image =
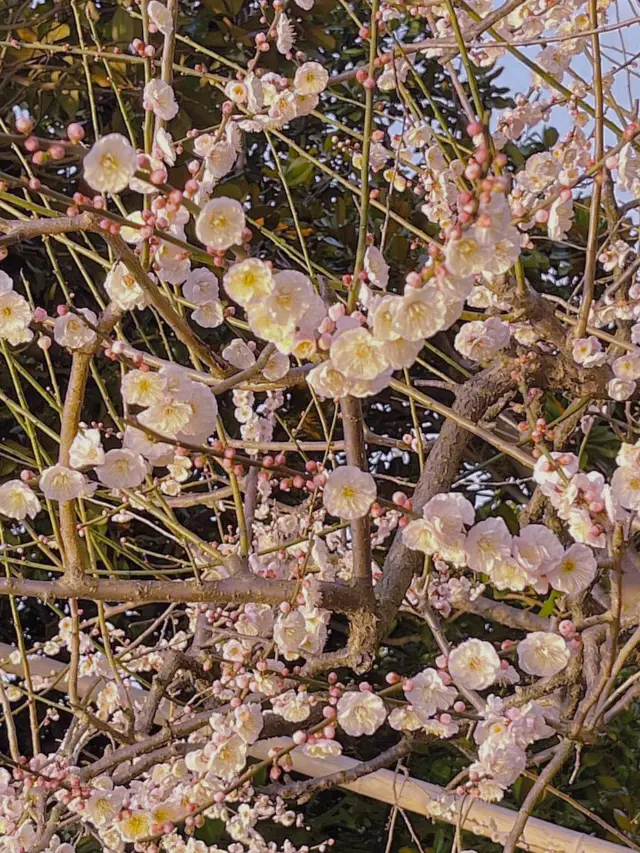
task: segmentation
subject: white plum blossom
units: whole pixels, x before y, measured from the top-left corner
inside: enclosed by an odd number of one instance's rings
[[[39,499],[28,484],[18,479],[12,479],[0,485],[0,514],[19,520],[24,520],[27,516],[32,519],[41,511],[41,505]]]
[[[96,142],[85,156],[83,162],[85,180],[95,190],[99,192],[119,193],[125,189],[133,177],[137,166],[135,150],[130,143],[122,134],[112,133],[102,137]]]
[[[468,533],[465,545],[468,566],[474,571],[490,574],[492,570],[511,555],[512,537],[503,518],[498,517],[486,519],[473,526]]]
[[[364,259],[364,268],[367,273],[369,283],[375,286],[383,289],[387,286],[389,278],[389,267],[379,249],[374,246],[368,246],[365,252]]]
[[[592,550],[584,544],[576,543],[567,550],[564,555],[546,574],[551,586],[555,589],[565,593],[575,594],[588,588],[596,577],[597,571],[597,563]]]
[[[348,691],[340,698],[337,705],[337,719],[340,726],[348,735],[355,737],[365,735],[372,735],[385,721],[387,714],[383,700],[375,694],[369,691],[358,692],[354,691]]]
[[[318,62],[306,62],[297,69],[295,74],[293,83],[294,89],[299,95],[320,94],[326,87],[328,82],[329,76],[326,70]]]
[[[449,673],[457,684],[468,689],[483,690],[493,684],[500,670],[500,658],[492,645],[488,642],[476,639],[470,639],[463,642],[450,652],[448,660]]]
[[[334,469],[329,476],[324,488],[323,501],[328,512],[332,515],[349,520],[352,520],[366,516],[377,495],[377,490],[374,478],[368,473],[353,465],[346,465]]]
[[[388,366],[388,361],[385,356],[383,346],[365,328],[360,327],[349,329],[339,334],[332,343],[330,353],[332,362],[335,368],[348,378],[367,380],[373,380],[383,372]]]
[[[96,467],[96,473],[102,483],[112,488],[134,488],[142,483],[147,473],[147,466],[142,456],[127,449],[113,449],[106,452],[103,464]]]
[[[462,355],[475,361],[481,361],[489,359],[508,344],[510,339],[510,326],[494,316],[485,321],[472,321],[464,324],[456,336],[454,343],[456,348]]]
[[[157,0],[150,0],[147,6],[147,11],[150,20],[163,35],[168,35],[172,33],[173,29],[173,22],[171,13],[167,6]]]
[[[79,430],[73,440],[69,453],[69,463],[72,468],[78,469],[103,464],[105,455],[101,440],[101,434],[99,429],[93,428]]]
[[[223,280],[224,288],[228,296],[236,302],[245,307],[255,300],[260,300],[269,295],[273,288],[274,284],[272,271],[264,262],[256,258],[250,258],[230,267]]]
[[[466,554],[465,550],[466,534],[465,527],[473,524],[475,515],[473,507],[467,499],[458,494],[439,494],[430,499],[423,508],[423,518],[410,521],[402,531],[404,545],[414,550],[419,550],[430,555],[436,555],[458,566],[466,565]]]
[[[237,200],[224,197],[209,200],[203,207],[196,220],[196,234],[199,241],[217,251],[223,251],[233,246],[241,243],[246,220],[243,207]]]
[[[599,340],[594,336],[578,339],[573,341],[572,350],[572,355],[575,362],[588,368],[603,364],[606,358],[606,354],[602,350],[602,346]]]
[[[416,710],[426,716],[432,716],[438,711],[444,711],[451,707],[457,694],[456,689],[445,684],[441,676],[436,670],[429,668],[411,677],[411,689],[404,691],[407,699]]]
[[[57,317],[54,323],[54,339],[59,345],[73,350],[93,345],[97,340],[97,334],[84,320],[88,320],[91,325],[96,326],[98,321],[95,313],[89,309],[80,309],[78,313],[68,312],[61,316]]]
[[[163,402],[166,393],[167,383],[166,377],[160,373],[149,370],[134,369],[125,374],[121,383],[121,389],[123,397],[128,404],[147,407]]]
[[[175,117],[179,110],[172,87],[167,83],[161,79],[155,78],[145,86],[143,94],[143,109],[153,112],[155,116],[165,121],[169,121]]]
[[[528,674],[547,677],[554,675],[566,667],[570,657],[570,653],[564,639],[557,634],[546,632],[531,632],[518,645],[518,661],[520,668]]]
[[[2,289],[0,289],[0,339],[6,340],[10,345],[14,346],[31,341],[34,333],[28,327],[32,320],[32,311],[26,299],[12,289],[13,283],[7,274],[2,274],[5,276]]]
[[[134,277],[123,263],[119,262],[108,273],[104,283],[104,287],[112,302],[124,312],[136,308],[141,309],[145,307],[147,303],[146,295]]]
[[[39,484],[41,491],[47,499],[55,501],[64,502],[80,498],[86,491],[86,483],[85,476],[80,472],[59,464],[46,468],[42,473]]]

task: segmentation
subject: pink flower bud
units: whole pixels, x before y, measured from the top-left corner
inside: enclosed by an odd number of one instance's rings
[[[16,119],[15,126],[17,132],[23,134],[27,135],[32,131],[34,124],[33,120],[27,115],[21,115]]]
[[[574,623],[570,620],[562,620],[558,626],[558,630],[561,636],[566,639],[570,639],[574,637],[576,632],[576,628]]]

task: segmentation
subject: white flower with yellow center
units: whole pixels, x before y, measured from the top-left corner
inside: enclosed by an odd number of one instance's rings
[[[116,133],[112,133],[103,137],[96,142],[85,156],[83,161],[84,177],[88,184],[95,190],[99,192],[119,193],[127,187],[136,170],[137,165],[135,149],[123,135]]]
[[[430,337],[443,328],[445,320],[447,307],[446,301],[442,293],[438,290],[429,287],[420,289],[412,288],[407,288],[400,304],[396,310],[393,327],[394,331],[402,338],[410,341],[423,340]]]
[[[204,267],[191,270],[183,288],[183,296],[190,302],[196,305],[203,305],[219,298],[219,286],[217,278],[211,270]]]
[[[162,402],[165,396],[167,384],[166,377],[159,373],[146,370],[134,369],[125,374],[120,385],[123,398],[128,404],[148,407]]]
[[[398,339],[384,342],[383,350],[390,366],[394,370],[398,370],[404,368],[408,368],[413,364],[420,352],[423,346],[423,340],[409,341],[399,338]]]
[[[273,286],[270,293],[266,297],[264,304],[275,322],[288,323],[292,319],[296,322],[300,320],[311,303],[314,292],[310,281],[304,274],[291,270],[287,270],[276,274],[273,278]]]
[[[228,296],[243,307],[247,307],[251,302],[257,299],[263,299],[270,294],[274,286],[274,278],[270,267],[262,261],[256,258],[249,258],[241,262],[233,265],[224,276],[223,282],[224,288]]]
[[[377,340],[363,327],[353,328],[339,334],[332,342],[330,351],[331,359],[335,367],[348,378],[367,380],[375,379],[379,375],[389,366],[381,342]]]
[[[323,501],[326,509],[331,515],[349,520],[364,517],[368,512],[377,495],[377,490],[374,478],[368,473],[353,465],[346,465],[338,468],[331,472],[324,488]]]
[[[482,690],[493,684],[500,670],[500,660],[496,651],[490,643],[476,639],[470,639],[465,641],[450,652],[448,665],[449,673],[458,685],[472,690]]]
[[[204,442],[215,429],[218,410],[216,398],[208,387],[199,383],[192,383],[188,399],[190,410],[190,416],[188,422],[177,434],[177,438],[192,444],[198,444]]]
[[[84,475],[78,471],[74,470],[63,465],[58,464],[45,469],[40,478],[40,488],[47,499],[57,501],[64,502],[76,499],[85,493],[86,483]]]
[[[387,714],[383,699],[370,691],[360,692],[351,691],[344,694],[340,699],[337,705],[337,720],[342,729],[349,735],[355,737],[365,735],[373,735],[385,721]]]
[[[123,447],[131,450],[142,455],[155,466],[163,466],[169,463],[173,459],[174,453],[174,449],[172,445],[162,442],[154,441],[148,438],[143,431],[131,426],[127,426],[123,438]]]
[[[373,285],[382,288],[386,288],[389,278],[389,267],[384,258],[380,250],[374,246],[369,246],[366,250],[364,258],[364,268],[368,275],[369,282]]]
[[[205,204],[197,218],[195,228],[198,239],[205,245],[217,251],[223,251],[242,242],[242,236],[246,222],[245,215],[242,205],[236,200],[225,197],[211,199]]]
[[[241,81],[236,80],[232,80],[225,86],[225,96],[234,103],[239,104],[245,103],[248,96],[247,85]]]
[[[145,307],[147,302],[144,292],[124,263],[119,262],[109,272],[104,283],[104,287],[112,302],[124,312],[136,308],[141,309]]]
[[[214,300],[200,305],[191,315],[191,319],[203,328],[216,328],[224,322],[224,308],[221,302],[217,300]]]
[[[129,842],[135,842],[150,835],[152,831],[153,820],[150,813],[142,810],[135,810],[127,817],[118,823],[117,827],[124,841]]]
[[[312,369],[307,376],[307,382],[320,397],[336,399],[344,396],[347,392],[347,381],[345,376],[335,368],[330,359]]]
[[[445,252],[445,261],[447,269],[455,276],[466,276],[482,272],[492,256],[492,247],[479,241],[471,229],[459,239],[448,241]]]
[[[95,468],[96,473],[102,483],[111,488],[133,488],[139,485],[144,481],[147,471],[147,466],[142,456],[127,449],[114,449],[106,452],[104,463]]]
[[[0,273],[0,325],[0,338],[5,340],[12,346],[28,342],[33,338],[33,332],[28,328],[32,318],[31,308],[24,298],[13,291],[13,280],[5,273]]]
[[[398,312],[402,309],[403,303],[402,297],[393,294],[383,297],[373,312],[373,316],[369,318],[369,323],[376,338],[382,341],[391,341],[400,339],[400,334],[395,330],[394,326]]]
[[[612,493],[615,499],[626,509],[635,510],[640,509],[640,469],[634,459],[633,468],[628,464],[615,470],[612,478],[611,485]],[[626,448],[632,447],[637,454],[639,448],[626,444],[621,447]],[[621,454],[618,457],[619,463]],[[631,455],[627,452],[627,456]]]
[[[597,572],[597,563],[592,550],[584,544],[576,543],[567,550],[562,558],[547,574],[548,581],[554,589],[570,594],[574,594],[583,591],[588,588],[595,579]]]
[[[509,558],[511,554],[512,537],[503,519],[499,517],[484,520],[472,527],[467,536],[466,544],[467,560],[468,567],[475,571],[490,574],[493,568]]]
[[[215,179],[219,179],[225,176],[233,167],[238,155],[234,147],[226,141],[220,141],[212,146],[206,158],[206,164],[210,173]]]
[[[57,317],[54,323],[54,339],[59,345],[73,350],[94,344],[97,340],[97,333],[84,321],[82,314],[93,326],[97,325],[97,317],[94,312],[88,309],[80,309],[78,314],[70,312],[62,316]]]
[[[439,673],[431,668],[427,668],[411,678],[412,689],[404,691],[407,699],[415,708],[419,712],[428,717],[433,716],[438,710],[443,711],[451,707],[457,695],[456,689],[445,685]]]
[[[40,502],[35,494],[27,484],[17,479],[4,482],[0,487],[0,514],[19,520],[22,520],[28,516],[33,519],[40,511],[41,507]]]
[[[490,576],[492,585],[499,590],[523,591],[529,584],[535,582],[535,579],[530,577],[524,568],[514,559],[510,558],[500,562],[492,568]]]
[[[80,429],[76,435],[72,443],[70,450],[69,462],[71,467],[75,469],[80,469],[89,466],[99,465],[103,463],[105,455],[101,441],[101,435],[99,429]]]
[[[532,632],[518,644],[518,662],[521,669],[528,674],[546,677],[552,676],[564,669],[571,657],[565,641],[561,636],[548,632]]]
[[[145,110],[153,112],[156,117],[168,122],[177,115],[179,108],[172,87],[166,82],[157,78],[150,81],[145,87],[143,91],[143,106]]]
[[[474,321],[464,324],[454,340],[454,345],[459,352],[466,357],[476,361],[489,359],[498,351],[508,345],[510,338],[510,329],[508,325],[496,317],[492,317],[486,321]]]
[[[277,321],[268,309],[264,299],[255,299],[247,306],[247,317],[250,328],[256,336],[275,344],[279,351],[287,356],[291,353],[294,345],[296,329],[296,321],[292,316],[285,321]]]
[[[163,401],[148,408],[137,417],[142,425],[167,438],[173,438],[188,424],[192,413],[190,403],[167,395]]]
[[[276,381],[286,375],[290,368],[290,362],[288,357],[276,350],[270,357],[262,371],[264,377],[270,381]]]
[[[208,769],[216,776],[222,779],[230,779],[237,775],[246,765],[247,745],[239,735],[234,734],[227,740],[209,751],[209,746],[204,749],[208,759]]]
[[[318,94],[322,92],[326,88],[329,78],[327,71],[318,62],[306,62],[296,70],[294,81],[294,88],[296,93],[301,95]]]

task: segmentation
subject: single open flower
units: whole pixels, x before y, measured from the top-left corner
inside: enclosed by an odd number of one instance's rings
[[[323,500],[327,511],[332,515],[349,520],[360,518],[366,515],[375,499],[377,494],[376,484],[372,476],[353,465],[346,465],[336,469],[330,474],[324,489]]]

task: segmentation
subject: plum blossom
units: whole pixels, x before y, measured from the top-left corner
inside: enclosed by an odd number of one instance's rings
[[[594,580],[597,573],[597,563],[592,550],[584,544],[576,543],[567,550],[564,555],[546,574],[551,586],[555,589],[565,593],[574,594],[587,589]]]
[[[467,536],[465,546],[467,558],[467,565],[474,571],[490,574],[492,570],[511,555],[512,537],[503,518],[488,518],[472,527]]]
[[[137,166],[135,150],[123,135],[116,133],[112,133],[102,137],[96,142],[85,156],[83,162],[85,180],[95,190],[99,192],[119,193],[125,189],[134,175]]]
[[[500,669],[500,658],[491,644],[485,641],[474,639],[470,639],[463,642],[450,652],[448,662],[448,669],[455,682],[461,686],[469,689],[482,690],[494,683]]]
[[[337,705],[337,720],[342,729],[350,736],[357,737],[364,735],[372,735],[385,721],[387,714],[383,700],[375,694],[369,691],[358,692],[354,691],[349,691],[340,698]]]
[[[377,495],[377,489],[373,477],[356,466],[346,465],[338,468],[331,472],[324,488],[323,501],[328,512],[332,515],[349,520],[353,520],[365,516],[368,512]]]
[[[101,435],[100,430],[93,428],[79,430],[72,443],[69,454],[69,463],[71,467],[76,469],[103,464],[105,455],[101,440]]]
[[[554,675],[566,667],[570,657],[570,653],[564,639],[557,634],[546,632],[531,632],[518,645],[518,661],[520,668],[529,674],[547,677]]]
[[[113,449],[106,452],[103,464],[96,466],[95,471],[101,482],[112,488],[134,488],[142,483],[147,473],[147,466],[142,456],[127,449]]]
[[[405,696],[414,708],[421,714],[432,716],[438,711],[444,711],[451,707],[457,694],[456,688],[446,686],[441,676],[436,670],[429,668],[411,677],[411,689],[405,689]]]
[[[32,519],[41,511],[41,503],[29,485],[15,478],[0,485],[0,514],[19,520],[24,520],[27,516]]]
[[[508,325],[494,316],[485,321],[472,321],[464,324],[456,336],[454,343],[456,348],[462,355],[475,361],[481,361],[489,359],[508,344],[510,339],[510,330]]]
[[[83,473],[59,464],[47,468],[42,472],[39,485],[45,497],[50,500],[63,502],[80,498],[86,491],[86,481]]]
[[[230,198],[220,197],[208,201],[203,207],[196,220],[196,235],[201,242],[217,251],[223,251],[242,242],[242,237],[246,222],[244,210],[238,201]]]
[[[318,62],[306,62],[297,69],[294,78],[293,84],[295,92],[301,95],[318,94],[326,88],[328,82],[329,76],[326,70]]]
[[[155,78],[145,86],[143,94],[143,109],[153,112],[156,117],[168,122],[175,117],[179,110],[172,87],[165,81]]]

